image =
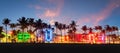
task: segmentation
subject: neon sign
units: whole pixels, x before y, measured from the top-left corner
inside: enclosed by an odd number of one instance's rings
[[[17,36],[18,40],[18,41],[23,42],[25,42],[29,40],[30,38],[30,34],[29,33],[21,32],[20,34],[19,32]]]
[[[53,37],[53,33],[52,29],[46,29],[42,30],[45,32],[45,41],[50,42],[52,41]]]
[[[2,34],[6,37],[11,35],[9,34],[5,35],[7,34],[5,32],[1,32],[1,34]]]
[[[101,34],[96,37],[97,38],[96,41],[98,43],[105,43],[105,35],[103,34]]]

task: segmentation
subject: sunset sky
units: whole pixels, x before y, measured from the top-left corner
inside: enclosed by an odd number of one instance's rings
[[[14,22],[14,23],[17,22],[17,19],[23,17],[21,16],[25,16],[27,18],[32,18],[39,19],[39,18],[43,20],[43,21],[48,23],[51,20],[57,21],[61,23],[65,23],[67,24],[71,22],[71,20],[75,20],[78,26],[79,24],[79,27],[78,28],[83,26],[84,25],[90,26],[90,27],[98,25],[102,25],[103,26],[108,24],[112,26],[118,26],[120,29],[120,0],[0,0],[0,25],[3,26],[2,24],[2,20],[5,18],[7,18],[11,19],[11,23]]]

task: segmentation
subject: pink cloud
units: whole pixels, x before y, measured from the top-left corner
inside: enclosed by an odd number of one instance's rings
[[[88,23],[89,24],[93,25],[97,25],[102,21],[109,17],[110,14],[111,16],[112,11],[118,7],[120,7],[120,0],[111,0],[111,2],[103,9],[101,11],[94,14],[91,14],[80,17],[77,21],[78,26],[79,25],[83,25]],[[42,6],[38,5],[34,5],[31,7],[33,7],[37,10],[35,11],[40,11],[40,9],[43,9],[43,13],[39,13],[39,12],[36,13],[37,17],[42,18],[52,18],[59,17],[59,16],[61,12],[61,10],[64,4],[64,0],[46,0],[48,2],[45,2],[51,4],[55,5],[51,7],[53,8],[48,8],[51,6],[45,7],[43,8]],[[68,19],[69,22],[70,19],[69,18],[66,18],[66,21]],[[57,18],[60,19],[62,18]]]
[[[35,5],[31,4],[27,7],[34,8],[35,10],[39,10],[43,8],[39,5]]]
[[[88,23],[95,26],[95,25],[99,25],[99,23],[109,17],[110,14],[111,16],[112,11],[118,7],[120,7],[120,0],[115,0],[117,1],[114,0],[114,2],[112,1],[108,4],[106,8],[105,8],[99,12],[95,14],[91,14],[87,16],[85,16],[79,19],[77,22],[79,25],[83,25],[87,23]]]
[[[40,10],[42,8],[38,5],[35,5],[35,9]]]
[[[58,16],[59,12],[54,10],[47,9],[43,15],[43,16],[48,17],[54,17]]]
[[[37,9],[39,10],[39,9],[43,9],[44,10],[42,14],[41,13],[36,13],[36,14],[40,18],[42,17],[42,18],[54,18],[54,17],[58,17],[60,15],[61,12],[61,9],[62,9],[64,3],[64,0],[48,0],[45,2],[49,4],[52,4],[52,5],[49,5],[52,6],[52,8],[49,8],[49,6],[44,8],[38,5],[35,6],[35,9],[37,10]],[[52,5],[53,5],[53,6]]]

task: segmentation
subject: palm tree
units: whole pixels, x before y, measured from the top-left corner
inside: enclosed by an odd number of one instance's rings
[[[65,24],[63,24],[62,29],[64,30],[63,34],[65,35],[66,30],[65,32],[66,28],[67,30],[67,25]]]
[[[2,33],[3,28],[4,27],[0,26],[0,42],[1,44],[1,39],[5,37]]]
[[[109,25],[105,25],[105,32],[108,33],[110,28],[110,26]],[[109,36],[106,34],[109,40],[108,40],[110,44],[110,36]]]
[[[109,25],[106,25],[105,28],[106,32],[110,33],[111,35],[110,31],[111,33],[112,29]]]
[[[110,38],[109,37],[109,42],[112,40],[113,40],[113,34],[112,34],[114,27],[113,28],[108,25],[107,24],[105,28],[106,32],[109,32],[109,34],[108,34]],[[111,37],[111,40],[110,39]]]
[[[119,27],[115,26],[110,27],[112,28],[113,33],[117,35],[116,31],[117,32],[118,32],[118,28]]]
[[[72,21],[69,26],[70,26],[70,29],[73,29],[71,30],[76,29],[76,25],[77,26],[75,21]]]
[[[88,27],[89,33],[93,33],[92,30],[94,30],[90,27],[89,29]]]
[[[111,33],[112,37],[113,43],[115,42],[117,36],[116,31],[118,31],[117,27],[115,26],[110,27],[112,28],[112,35]]]
[[[86,35],[86,32],[88,29],[86,25],[83,25],[85,26],[81,26],[83,27],[81,28],[84,32]]]
[[[0,35],[3,29],[2,25],[1,27],[0,25]]]
[[[71,27],[72,28],[77,26],[75,21],[72,21],[70,25]]]
[[[68,34],[69,36],[71,42],[73,38],[73,32],[70,28],[68,31]]]
[[[51,25],[47,25],[49,26],[47,28],[51,29],[52,28]]]
[[[8,24],[10,25],[10,28],[12,28],[12,35],[11,33],[12,37],[12,42],[15,42],[16,41],[14,37],[17,35],[15,28],[17,27],[17,24],[13,23]]]
[[[15,27],[18,26],[14,23],[13,23],[8,24],[11,26],[9,27],[13,29],[11,30],[15,30]]]
[[[62,41],[62,28],[63,30],[62,26],[63,27],[62,23],[59,23],[58,26],[58,28],[61,32],[61,43]]]
[[[57,35],[57,29],[59,29],[61,33],[60,32],[61,36],[61,43],[62,41],[62,34],[63,36],[62,31],[63,29],[65,32],[66,26],[66,25],[61,23],[55,22],[56,32]]]
[[[77,30],[75,26],[72,30],[74,35],[73,36],[73,40],[75,43],[75,34]]]
[[[35,28],[33,32],[37,31],[38,29],[42,29],[43,28],[42,25],[42,21],[43,20],[39,19],[35,21],[34,26]]]
[[[40,30],[40,33],[44,27],[43,28],[44,25],[41,19],[39,19],[35,21],[34,26],[36,28],[32,31],[35,32],[35,30],[37,35],[37,31]],[[37,38],[37,43],[38,41],[38,36],[36,36]]]
[[[48,27],[47,23],[44,23],[43,21],[42,26],[43,29]],[[50,27],[51,29],[51,26]]]
[[[111,34],[115,34],[115,30],[116,32],[115,27],[116,26],[111,26],[111,31],[112,29]]]
[[[30,33],[32,30],[31,30],[34,24],[34,18],[28,18],[28,23],[30,27],[30,31],[29,29]]]
[[[33,30],[32,26],[33,28],[35,21],[34,23],[34,18],[28,18],[27,21],[29,27],[30,27],[28,31],[28,33],[33,34],[32,28]],[[31,38],[31,34],[30,37],[30,42],[32,39]]]
[[[115,35],[117,34],[111,34],[109,35],[112,39],[113,44],[115,41],[117,36]]]
[[[98,26],[98,29],[101,31],[102,30],[102,26]]]
[[[98,29],[100,33],[100,36],[104,37],[103,38],[104,43],[103,41],[104,44],[105,42],[105,36],[106,38],[105,30],[101,27],[103,26],[98,26]]]
[[[89,39],[91,44],[92,43],[94,42],[94,38],[91,38],[96,36],[94,36],[88,35],[90,39]],[[88,29],[89,30],[89,34],[93,34],[93,30],[90,26]]]
[[[9,18],[4,18],[3,21],[4,26],[5,24],[6,30],[6,43],[7,41],[7,36],[8,38],[7,33],[7,27],[11,20],[7,19]]]
[[[75,41],[75,33],[77,29],[76,30],[76,26],[77,26],[75,21],[72,21],[70,24],[70,28],[73,32],[73,41]]]
[[[93,28],[97,31],[98,29],[100,33],[102,30],[102,26],[98,26],[100,25],[94,27],[96,28]]]
[[[58,29],[57,31],[59,23],[57,22],[55,22],[56,31],[56,35],[57,33]]]
[[[119,30],[117,26],[115,26],[115,30],[117,31],[117,35],[119,35]]]
[[[27,28],[28,24],[27,22],[29,21],[24,17],[23,17],[21,18],[20,18],[16,21],[20,22],[18,24],[22,27],[19,27],[23,30],[21,31],[24,32],[24,29]]]
[[[107,33],[108,31],[110,33],[109,36],[112,40],[114,44],[114,40],[115,38],[113,37],[116,37],[116,34],[113,32],[118,31],[118,27],[114,26],[110,27],[109,25],[106,25],[105,29]],[[109,41],[110,43],[110,38]]]
[[[105,29],[101,30],[102,34],[103,32],[104,38],[104,44],[106,40],[105,38],[106,36],[105,32],[106,34]]]
[[[104,37],[104,40],[103,40],[105,44],[105,39],[106,35],[105,37],[106,33],[106,30],[101,27],[103,26],[98,26],[100,25],[96,26],[95,27],[96,32],[97,30],[101,33],[97,34],[100,36],[103,34],[105,36],[101,36]]]

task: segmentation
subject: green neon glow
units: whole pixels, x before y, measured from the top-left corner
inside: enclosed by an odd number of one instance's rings
[[[27,42],[30,38],[30,34],[26,32],[21,32],[20,34],[19,32],[17,36],[18,40],[18,41],[23,42]]]

